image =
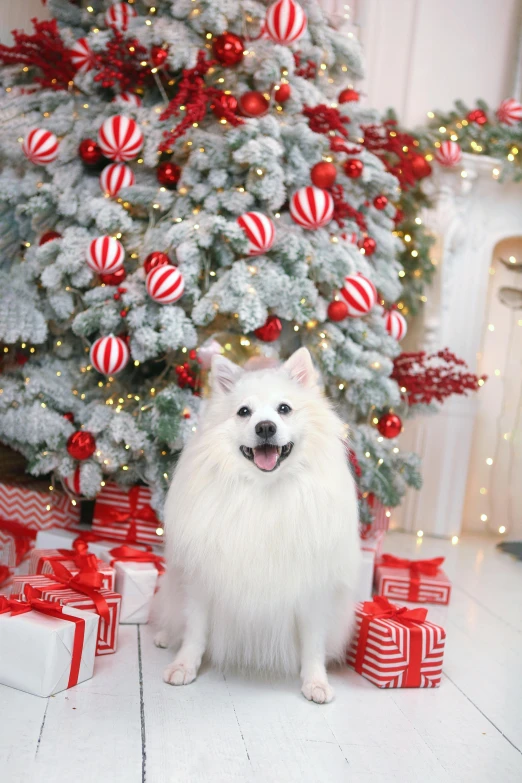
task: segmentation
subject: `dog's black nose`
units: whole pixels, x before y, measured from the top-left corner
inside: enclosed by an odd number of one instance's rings
[[[264,440],[268,440],[276,434],[277,428],[275,423],[271,421],[260,421],[255,427],[256,436],[257,435]]]

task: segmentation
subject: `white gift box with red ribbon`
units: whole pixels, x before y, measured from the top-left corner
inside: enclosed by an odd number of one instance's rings
[[[34,549],[31,553],[29,560],[28,569],[27,573],[31,575],[47,575],[52,576],[53,572],[52,565],[53,562],[60,562],[70,571],[73,576],[77,576],[81,570],[90,567],[98,572],[102,575],[103,579],[101,587],[108,590],[114,590],[115,584],[115,572],[113,568],[93,553],[89,555],[81,555],[76,560],[72,559],[75,555],[75,551],[64,547],[64,549]]]
[[[146,552],[126,545],[122,545],[113,548],[108,554],[110,558],[110,565],[114,567],[116,574],[116,590],[122,597],[120,623],[125,624],[135,623],[144,624],[148,622],[153,598],[158,588],[159,577],[164,573],[164,558],[152,552]]]

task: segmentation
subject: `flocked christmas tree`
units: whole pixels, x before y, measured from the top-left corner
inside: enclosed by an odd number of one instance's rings
[[[326,391],[350,426],[353,463],[361,493],[363,519],[370,518],[372,498],[396,506],[408,484],[419,484],[417,457],[400,451],[395,440],[401,429],[401,390],[391,375],[406,321],[392,305],[401,298],[401,267],[396,257],[403,247],[395,231],[397,181],[364,145],[364,128],[378,124],[376,113],[361,107],[352,83],[362,74],[358,42],[328,25],[315,0],[280,0],[272,5],[252,0],[138,0],[131,2],[48,0],[56,22],[36,23],[34,35],[17,34],[13,48],[0,47],[3,70],[0,200],[0,339],[4,346],[0,403],[0,439],[26,455],[32,474],[51,473],[84,496],[93,497],[109,477],[123,484],[148,483],[158,509],[182,445],[195,428],[211,355],[219,350],[240,363],[255,355],[285,358],[301,344],[308,346],[322,374]]]

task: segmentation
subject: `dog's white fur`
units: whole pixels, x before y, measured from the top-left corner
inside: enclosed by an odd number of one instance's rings
[[[287,673],[301,672],[305,698],[320,703],[330,701],[333,695],[325,670],[327,660],[341,659],[351,630],[353,611],[352,595],[357,582],[360,557],[356,494],[341,438],[341,424],[319,388],[309,353],[303,347],[279,368],[245,371],[220,356],[214,357],[211,376],[212,393],[201,418],[198,432],[182,452],[167,499],[165,516],[167,569],[159,595],[160,630],[155,640],[159,647],[174,643],[181,632],[182,643],[174,660],[163,673],[166,682],[177,685],[194,681],[205,651],[215,665]],[[240,452],[240,445],[256,445],[255,424],[268,419],[277,424],[277,445],[293,442],[293,452],[271,473],[261,471]],[[276,411],[282,401],[290,405],[293,412],[283,416]],[[252,411],[251,417],[239,417],[236,412],[246,404]]]

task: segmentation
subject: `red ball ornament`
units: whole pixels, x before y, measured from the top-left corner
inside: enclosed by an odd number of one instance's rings
[[[181,167],[170,161],[166,161],[158,165],[157,172],[157,180],[162,186],[169,190],[174,190],[181,176]]]
[[[343,168],[347,176],[351,178],[359,178],[363,172],[364,166],[361,160],[352,158],[345,161]]]
[[[337,169],[333,163],[323,161],[316,164],[313,167],[310,174],[312,183],[317,187],[326,189],[332,187],[335,181],[337,173]]]
[[[262,93],[255,91],[248,91],[241,96],[239,100],[239,107],[242,114],[248,117],[257,117],[262,116],[268,112],[269,106],[269,102]]]
[[[276,85],[274,89],[274,96],[275,100],[279,103],[283,103],[287,101],[291,96],[291,86],[287,83],[281,83],[283,84]]]
[[[85,460],[92,456],[96,448],[96,444],[94,436],[89,431],[80,430],[71,434],[67,441],[67,451],[73,459],[80,460]]]
[[[338,102],[342,104],[344,103],[351,102],[359,101],[359,96],[360,98],[359,92],[351,88],[348,88],[341,91],[339,95]]]
[[[411,157],[411,167],[413,175],[417,179],[421,179],[431,175],[432,171],[432,167],[422,154],[418,154]]]
[[[80,144],[78,150],[79,155],[83,163],[88,166],[96,166],[103,160],[104,156],[98,144],[92,139],[84,139]]]
[[[376,249],[376,242],[373,238],[369,237],[365,237],[365,238],[361,240],[358,244],[359,248],[363,249],[366,256],[372,256]]]
[[[273,342],[278,339],[282,331],[282,323],[278,317],[274,315],[271,315],[267,317],[265,324],[261,327],[255,330],[254,334],[259,339],[265,342]]]
[[[386,196],[382,195],[377,195],[373,201],[373,203],[374,207],[378,210],[384,210],[388,204],[388,200]]]
[[[147,256],[144,262],[143,267],[147,275],[152,269],[163,266],[171,264],[171,262],[167,254],[159,251],[154,251]]]
[[[245,46],[241,38],[233,33],[227,32],[216,37],[213,46],[213,55],[220,63],[226,67],[234,66],[241,62],[243,58],[243,54]]]
[[[105,285],[118,286],[125,280],[126,276],[126,271],[123,266],[113,272],[106,274],[101,274],[100,277],[101,282],[105,284]]]
[[[468,113],[467,118],[469,122],[473,122],[481,126],[487,123],[488,119],[486,114],[483,110],[479,109],[475,109]]]
[[[331,302],[328,306],[327,313],[328,317],[331,321],[338,322],[344,320],[348,315],[348,306],[344,301],[338,300]]]
[[[53,231],[49,231],[44,233],[41,237],[39,241],[39,246],[40,246],[46,243],[55,239],[61,238],[62,236],[59,232]]]
[[[522,119],[522,105],[512,97],[502,102],[496,113],[498,119],[500,123],[512,126],[518,124]]]
[[[150,60],[154,67],[159,68],[164,64],[168,56],[168,49],[157,45],[151,47]]]
[[[72,423],[74,423],[74,413],[72,412],[67,412],[63,414],[63,418],[67,420]]]
[[[210,107],[212,111],[219,119],[223,118],[226,114],[237,113],[238,103],[237,99],[232,95],[222,93],[211,102]]]
[[[330,147],[333,151],[337,152],[341,152],[346,150],[346,145],[347,143],[345,138],[341,136],[335,136],[330,138]]]
[[[384,437],[390,439],[397,437],[402,431],[402,421],[396,414],[390,413],[386,413],[378,420],[377,428],[380,434]]]

